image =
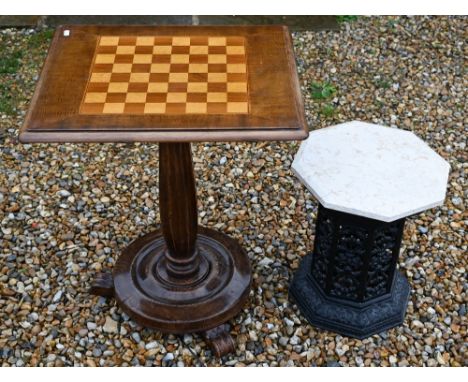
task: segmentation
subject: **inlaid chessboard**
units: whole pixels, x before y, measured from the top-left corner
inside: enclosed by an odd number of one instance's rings
[[[245,38],[239,36],[99,36],[89,78],[80,108],[80,114],[246,114],[249,110],[249,104],[245,42]]]

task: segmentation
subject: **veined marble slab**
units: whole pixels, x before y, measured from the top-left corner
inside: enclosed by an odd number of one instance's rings
[[[320,202],[327,208],[383,221],[390,222],[439,205],[444,202],[449,171],[449,164],[412,132],[358,121],[353,121],[311,132],[308,139],[303,141],[292,165],[292,170]]]

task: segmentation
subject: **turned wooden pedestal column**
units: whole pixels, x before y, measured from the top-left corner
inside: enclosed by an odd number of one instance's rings
[[[172,333],[203,332],[217,356],[234,351],[234,342],[223,324],[238,313],[247,299],[250,288],[251,275],[249,261],[245,252],[235,240],[221,233],[197,225],[197,204],[190,143],[161,143],[159,163],[160,173],[160,202],[161,230],[150,233],[136,240],[125,249],[114,267],[113,278],[100,276],[92,289],[93,293],[115,297],[123,310],[141,325]]]

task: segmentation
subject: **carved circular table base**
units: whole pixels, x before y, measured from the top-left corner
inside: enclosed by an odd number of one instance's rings
[[[132,242],[123,252],[117,262],[113,272],[114,294],[120,307],[139,324],[166,332],[175,333],[182,333],[204,331],[219,326],[234,316],[240,311],[248,296],[251,279],[249,260],[245,252],[235,240],[221,233],[199,226],[196,244],[200,259],[198,269],[190,278],[182,280],[171,276],[167,268],[164,253],[166,246],[160,230],[150,233]]]
[[[326,296],[317,285],[310,273],[313,254],[305,256],[290,286],[290,295],[310,324],[326,330],[330,330],[351,337],[362,339],[402,324],[404,319],[410,291],[410,287],[406,278],[397,271],[389,294],[364,303],[356,303]]]

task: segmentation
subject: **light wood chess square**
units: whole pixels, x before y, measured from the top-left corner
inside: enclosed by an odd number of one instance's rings
[[[156,63],[158,64],[151,64],[150,71],[152,73],[169,73],[170,71],[170,64],[162,64]]]
[[[130,76],[130,82],[148,83],[149,82],[150,74],[151,73],[131,73]]]
[[[95,59],[95,63],[100,64],[110,64],[114,63],[115,59],[115,55],[113,54],[98,54]]]
[[[196,45],[194,46],[190,46],[190,48],[189,53],[195,55],[207,55],[208,53],[208,46],[201,45],[201,46]]]
[[[86,90],[80,108],[80,114],[245,114],[249,113],[248,76],[245,43],[244,37],[232,36],[100,36],[98,40]]]
[[[98,83],[101,82],[105,83],[109,83],[111,78],[111,73],[92,73],[90,80],[90,82]]]
[[[224,64],[227,62],[226,55],[222,54],[213,54],[208,56],[208,63],[211,64]]]
[[[189,55],[181,54],[172,54],[170,60],[171,58],[171,63],[189,63]]]
[[[151,64],[152,62],[152,54],[135,54],[133,57],[133,63],[136,64]]]
[[[108,93],[126,93],[128,90],[128,86],[129,84],[125,82],[110,82],[108,88]]]
[[[226,44],[226,37],[209,37],[208,41],[208,45],[213,46],[225,46]]]
[[[153,49],[153,54],[156,55],[165,55],[169,54],[169,56],[172,52],[172,46],[167,46],[161,45],[163,46],[154,46]]]
[[[138,36],[136,40],[136,45],[139,46],[153,46],[154,44],[154,37],[150,36]]]
[[[191,82],[193,83],[188,83],[187,90],[189,92],[202,93],[206,93],[208,89],[208,86],[206,82]]]
[[[100,42],[100,46],[113,46],[118,45],[119,41],[119,37],[117,36],[102,36],[100,39],[99,44]]]
[[[126,96],[126,102],[129,103],[145,103],[146,101],[146,93],[132,93],[128,92]]]

